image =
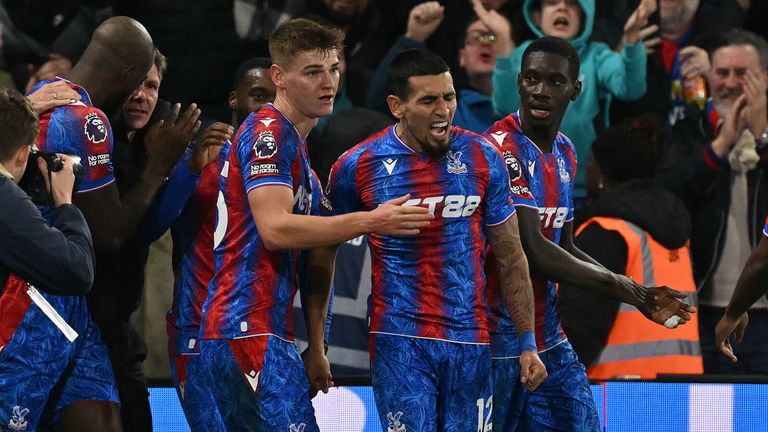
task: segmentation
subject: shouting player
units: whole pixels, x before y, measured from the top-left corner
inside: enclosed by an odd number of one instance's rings
[[[485,296],[486,281],[483,267],[487,243],[499,251],[497,255],[503,280],[501,290],[518,329],[530,337],[520,361],[523,382],[532,390],[547,376],[533,344],[534,311],[527,261],[522,251],[506,166],[497,149],[479,135],[451,126],[456,107],[456,94],[449,68],[441,58],[426,50],[409,50],[395,57],[388,72],[388,106],[399,122],[367,139],[341,156],[332,169],[328,197],[336,214],[372,209],[400,195],[410,194],[412,198],[405,205],[428,208],[436,219],[416,238],[400,238],[375,234],[368,237],[372,260],[372,292],[369,302],[372,380],[379,415],[383,430],[450,431],[489,431],[493,403],[490,376],[491,365]]]

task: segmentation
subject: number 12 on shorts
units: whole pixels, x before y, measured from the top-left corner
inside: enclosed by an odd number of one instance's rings
[[[491,395],[487,400],[482,398],[477,400],[478,415],[477,432],[492,432],[492,421],[491,421],[493,406],[493,398]]]

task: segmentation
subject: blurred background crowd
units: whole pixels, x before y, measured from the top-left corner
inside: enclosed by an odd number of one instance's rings
[[[689,335],[702,358],[704,374],[768,374],[768,300],[763,299],[750,310],[750,325],[744,342],[737,347],[740,363],[730,364],[714,347],[714,328],[728,302],[744,263],[759,239],[768,208],[768,179],[764,173],[764,150],[768,143],[766,89],[768,81],[768,2],[752,0],[562,0],[444,0],[440,2],[364,0],[3,0],[0,5],[0,85],[26,91],[39,81],[66,74],[79,59],[94,29],[109,16],[126,15],[144,24],[162,56],[156,56],[154,74],[134,92],[120,117],[128,124],[132,114],[150,116],[159,100],[198,104],[205,127],[216,121],[237,125],[247,114],[275,98],[266,61],[268,36],[275,27],[291,18],[304,17],[345,30],[346,37],[340,84],[332,116],[322,119],[308,139],[313,166],[324,182],[330,166],[342,152],[393,121],[385,102],[385,70],[392,58],[406,49],[423,46],[442,56],[451,67],[459,99],[453,124],[478,133],[519,107],[516,81],[523,49],[530,40],[546,35],[568,38],[581,54],[582,95],[567,110],[561,130],[575,142],[580,171],[575,182],[577,245],[613,271],[630,275],[639,257],[646,275],[682,290],[697,293],[699,334]],[[334,319],[328,354],[336,377],[368,375],[366,298],[370,290],[370,258],[365,240],[356,238],[340,248],[335,282]],[[622,332],[621,304],[591,295],[576,287],[560,287],[563,326],[584,365],[611,362],[604,354]],[[170,306],[173,282],[170,236],[166,235],[153,245],[146,265],[141,306],[132,319],[150,347],[144,370],[149,378],[168,378],[164,316]],[[652,337],[636,357],[663,356],[663,342]],[[607,378],[620,373],[620,366],[609,371],[591,369],[590,378]],[[637,231],[617,229],[605,219],[622,220]],[[656,12],[640,18],[639,7]],[[657,263],[665,260],[676,264],[668,269]]]

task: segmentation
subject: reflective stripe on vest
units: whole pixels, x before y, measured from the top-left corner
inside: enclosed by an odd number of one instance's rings
[[[696,313],[688,323],[673,330],[668,329],[649,320],[633,306],[621,302],[613,327],[608,336],[606,345],[596,361],[587,371],[591,380],[609,379],[615,376],[632,375],[647,379],[653,379],[660,373],[673,373],[692,374],[703,373],[697,318]],[[625,273],[644,286],[668,286],[688,294],[685,303],[697,305],[689,251],[687,245],[675,250],[666,249],[638,226],[620,219],[601,217],[588,219],[577,231],[577,235],[593,222],[605,229],[619,233],[627,243],[627,261]]]

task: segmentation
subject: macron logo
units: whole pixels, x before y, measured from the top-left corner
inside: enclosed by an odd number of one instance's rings
[[[535,166],[535,161],[529,161],[528,164],[528,170],[532,178],[534,176]]]
[[[505,132],[498,131],[491,134],[491,135],[500,147],[501,146],[502,146],[504,139],[508,134],[509,133]]]
[[[271,123],[275,121],[275,119],[269,118],[265,118],[267,119],[262,119],[259,121],[267,127],[269,127]]]
[[[395,166],[397,162],[397,160],[396,159],[388,158],[387,160],[383,161],[383,163],[388,173],[388,175],[391,175]]]
[[[252,369],[249,373],[245,374],[245,376],[248,381],[254,392],[254,393],[257,391],[258,387],[260,372],[256,372]]]

